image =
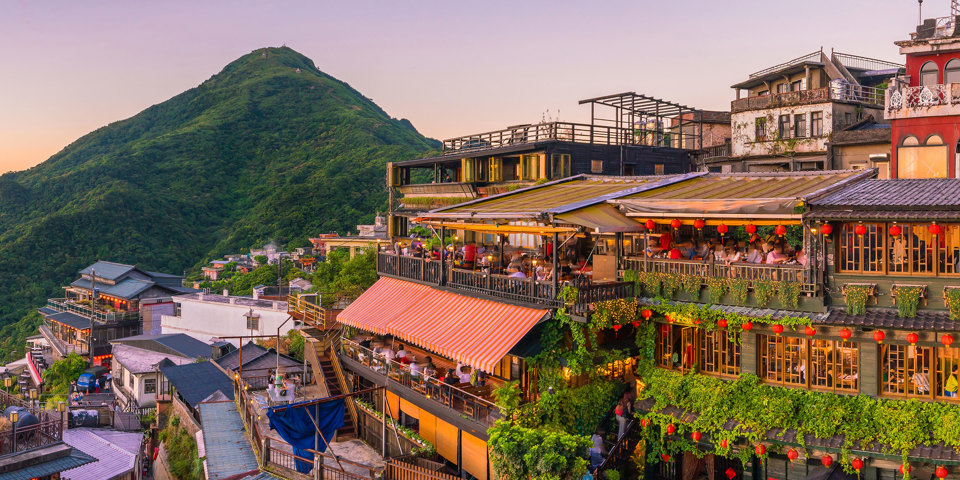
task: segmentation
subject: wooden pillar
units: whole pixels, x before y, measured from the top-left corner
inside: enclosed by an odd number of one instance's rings
[[[559,279],[560,273],[558,270],[558,258],[559,254],[558,249],[558,233],[554,231],[552,238],[552,247],[553,289],[555,296],[559,295]]]
[[[445,245],[446,231],[446,227],[441,226],[440,233],[441,242],[440,263],[440,273],[439,278],[437,281],[439,286],[445,284],[445,276],[448,252],[450,256],[450,265],[453,266],[453,251],[448,251]]]

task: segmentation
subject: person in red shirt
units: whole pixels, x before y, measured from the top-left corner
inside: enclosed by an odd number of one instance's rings
[[[683,258],[680,250],[676,248],[674,248],[669,251],[669,259],[674,259],[674,260]]]
[[[671,245],[671,239],[670,235],[666,234],[662,234],[660,237],[660,246],[662,250],[669,250]]]

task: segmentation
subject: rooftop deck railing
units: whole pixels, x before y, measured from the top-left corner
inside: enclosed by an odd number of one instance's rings
[[[833,80],[829,86],[815,89],[797,90],[786,92],[751,96],[731,101],[731,108],[733,112],[740,112],[789,105],[813,103],[829,101],[840,101],[860,103],[870,105],[883,106],[885,97],[885,91],[879,88],[856,85],[840,80]]]
[[[140,316],[140,312],[132,311],[111,311],[94,309],[87,305],[78,303],[65,298],[54,298],[47,301],[48,307],[61,312],[69,312],[87,318],[91,318],[100,323],[118,323],[130,320],[139,320]]]
[[[328,301],[326,296],[314,294],[296,294],[287,297],[287,309],[290,314],[299,320],[304,322],[316,328],[323,330],[333,327],[336,323],[336,315],[353,300],[337,296]]]
[[[453,409],[469,420],[491,427],[500,416],[499,408],[493,403],[473,393],[457,386],[445,384],[439,379],[425,376],[421,373],[414,374],[407,365],[396,362],[388,361],[383,357],[349,339],[341,339],[341,355],[351,359],[374,372],[420,393],[426,398],[436,403]]]
[[[820,50],[792,59],[782,63],[753,73],[749,75],[749,78],[755,78],[790,67],[791,66],[809,62],[819,61],[822,53]]]
[[[12,406],[24,408],[20,412],[21,420],[27,411],[37,417],[38,423],[9,430],[0,431],[0,457],[23,452],[55,443],[62,440],[62,418],[58,412],[36,408],[26,401],[18,398],[4,391],[0,391],[0,407],[3,411]]]
[[[443,152],[469,152],[515,145],[520,145],[548,141],[558,141],[602,145],[641,145],[671,147],[683,144],[691,144],[695,136],[691,134],[684,134],[689,140],[681,143],[676,140],[681,135],[663,128],[657,130],[651,129],[595,125],[565,122],[547,122],[543,123],[517,126],[499,130],[448,139],[443,141]]]

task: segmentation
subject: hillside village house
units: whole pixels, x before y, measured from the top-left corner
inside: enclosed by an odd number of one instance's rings
[[[212,350],[210,345],[184,334],[163,334],[161,335],[139,335],[111,341],[113,349],[112,368],[113,390],[121,407],[126,410],[135,411],[155,407],[157,391],[166,391],[165,379],[159,370],[159,365],[164,359],[178,365],[195,362],[199,359],[209,359],[212,355]]]
[[[886,118],[891,121],[893,142],[891,176],[895,178],[957,178],[960,174],[960,137],[955,126],[960,120],[960,31],[957,27],[959,11],[954,11],[951,16],[924,20],[910,36],[909,40],[895,42],[900,48],[900,53],[906,57],[906,74],[892,82],[886,104]]]
[[[282,336],[295,327],[295,323],[289,320],[287,303],[283,301],[255,299],[237,296],[228,296],[205,293],[193,293],[172,297],[176,309],[161,317],[162,329],[163,334],[182,333],[204,342],[219,338],[244,335],[276,335],[279,327]],[[240,344],[238,339],[228,339],[238,348]]]
[[[729,158],[714,157],[707,166],[713,171],[791,171],[835,168],[841,166],[828,164],[826,143],[833,133],[871,116],[876,119],[883,119],[884,91],[887,82],[901,71],[903,65],[831,51],[828,55],[823,49],[750,74],[747,79],[732,86],[737,98],[731,102],[732,147]],[[868,168],[880,168],[884,159],[877,158]]]
[[[160,333],[160,315],[173,313],[172,296],[195,291],[182,286],[183,277],[179,276],[143,270],[135,266],[103,261],[99,261],[80,271],[80,277],[65,288],[65,297],[48,299],[46,306],[38,309],[45,319],[39,330],[51,345],[54,359],[59,359],[72,352],[91,357],[94,364],[110,365],[111,340],[144,333]]]

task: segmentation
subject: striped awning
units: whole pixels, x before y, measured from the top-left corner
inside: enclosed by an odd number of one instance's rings
[[[534,309],[442,291],[414,283],[390,278],[382,278],[338,315],[338,321],[346,325],[380,334],[389,333],[403,340],[475,368],[488,372],[550,311],[543,309]]]

